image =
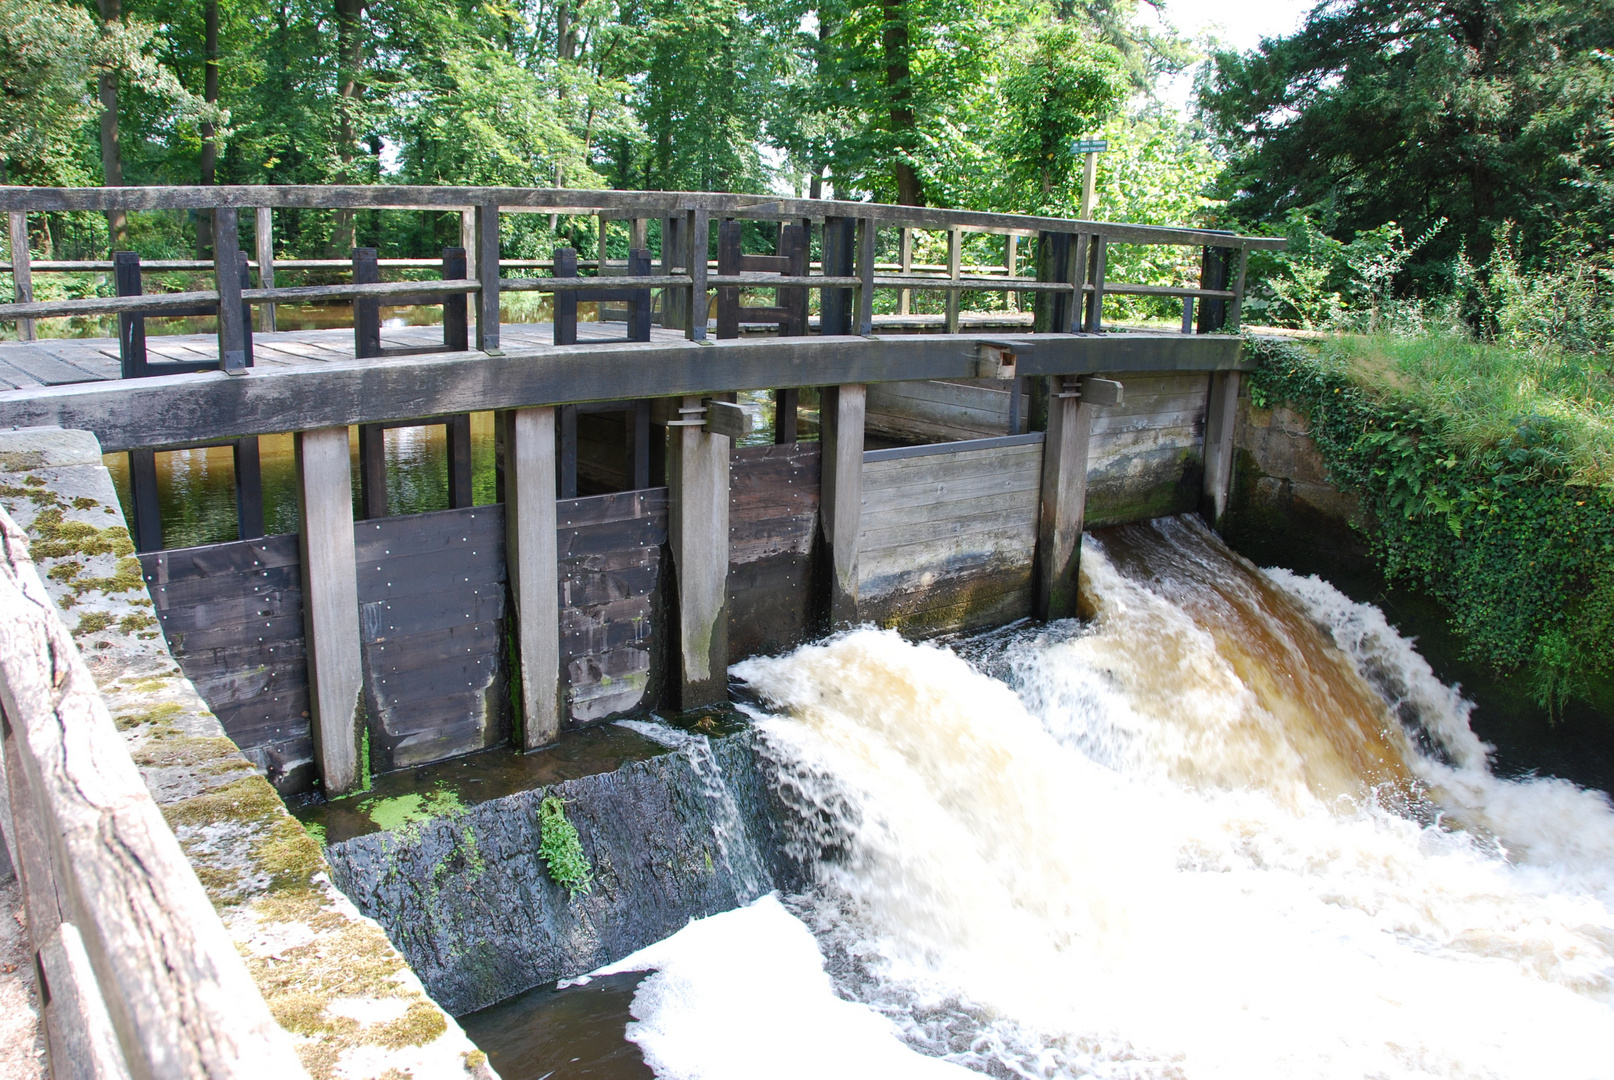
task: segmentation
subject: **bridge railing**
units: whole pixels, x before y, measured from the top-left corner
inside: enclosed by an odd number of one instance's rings
[[[277,1026],[175,837],[157,807],[29,556],[29,539],[9,516],[0,511],[0,727],[3,733],[0,820],[22,886],[52,1076],[59,1079],[307,1077],[286,1033]]]
[[[0,208],[9,214],[15,302],[0,305],[0,322],[16,323],[21,338],[32,339],[36,319],[110,314],[158,317],[209,306],[218,311],[221,364],[229,372],[247,367],[250,308],[261,308],[263,329],[273,328],[276,304],[431,300],[433,296],[475,295],[476,348],[500,352],[500,296],[508,292],[552,293],[597,287],[590,278],[554,278],[552,260],[504,259],[500,251],[500,216],[523,213],[597,217],[602,241],[611,222],[627,222],[633,250],[643,249],[649,221],[662,222],[660,264],[634,284],[662,291],[662,325],[680,328],[694,341],[706,338],[711,290],[730,288],[803,288],[819,291],[820,333],[835,335],[872,333],[875,290],[897,290],[899,314],[909,314],[914,291],[945,294],[944,328],[958,333],[962,293],[974,291],[1032,294],[1038,331],[1102,333],[1105,296],[1155,296],[1184,300],[1183,327],[1205,333],[1238,328],[1249,250],[1282,247],[1285,241],[1205,230],[1022,215],[740,194],[380,185],[96,188],[0,188]],[[32,261],[27,239],[28,215],[37,213],[190,210],[213,214],[214,259],[148,262],[152,270],[213,270],[215,289],[34,302],[32,273],[106,269],[110,262]],[[469,272],[466,279],[275,286],[275,270],[338,270],[346,260],[275,260],[272,213],[290,209],[458,211]],[[817,228],[821,255],[803,275],[713,273],[711,225],[724,220],[777,221]],[[1170,245],[1204,249],[1198,285],[1168,286],[1108,281],[1108,249],[1115,244]],[[972,233],[1006,238],[1003,267],[963,264],[964,237]],[[915,263],[913,239],[918,230],[947,232],[947,263]],[[900,260],[876,262],[878,231],[899,229]],[[242,259],[239,213],[254,210],[256,259]],[[425,259],[375,260],[375,266],[415,270],[437,263]],[[1020,239],[1032,239],[1031,274],[1020,272]],[[257,289],[242,285],[242,262],[259,275]],[[594,260],[577,263],[607,276],[614,268]],[[506,272],[550,270],[550,276],[504,276]]]

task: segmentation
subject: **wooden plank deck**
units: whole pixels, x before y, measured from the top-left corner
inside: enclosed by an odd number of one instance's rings
[[[121,370],[117,338],[61,339],[0,343],[0,390],[38,387],[119,379]],[[254,333],[252,341],[255,367],[300,367],[355,359],[354,332],[349,328]],[[218,354],[217,336],[211,333],[151,336],[147,340],[148,362],[217,360]],[[506,324],[501,327],[501,347],[506,353],[553,345],[553,324]],[[442,327],[430,326],[382,327],[382,346],[388,348],[441,348]],[[624,340],[625,323],[579,322],[579,343]],[[652,326],[652,341],[682,341],[684,332]]]

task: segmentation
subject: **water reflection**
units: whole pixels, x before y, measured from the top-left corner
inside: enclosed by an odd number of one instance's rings
[[[587,984],[560,990],[544,986],[458,1019],[468,1034],[489,1056],[490,1062],[504,1080],[648,1080],[655,1075],[645,1064],[639,1048],[624,1037],[634,992],[647,973],[631,972],[595,978]]]

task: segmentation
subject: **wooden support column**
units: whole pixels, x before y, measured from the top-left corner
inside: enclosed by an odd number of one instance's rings
[[[561,720],[557,523],[555,474],[556,440],[555,411],[551,406],[507,411],[498,415],[504,453],[507,572],[513,605],[519,670],[509,673],[518,682],[521,719],[516,732],[516,746],[525,751],[547,746],[557,739]]]
[[[1076,388],[1076,378],[1054,376],[1047,401],[1047,424],[1043,455],[1038,537],[1035,558],[1035,613],[1044,621],[1071,617],[1076,614],[1079,559],[1084,518],[1090,438],[1094,406],[1070,394]]]
[[[632,402],[624,413],[626,437],[625,473],[630,490],[639,490],[650,487],[651,461],[651,414],[650,401],[646,399]]]
[[[706,432],[700,425],[706,410],[701,396],[679,398],[678,417],[670,423],[667,471],[669,494],[669,536],[678,594],[677,639],[677,699],[681,710],[726,701],[728,656],[727,595],[729,516],[729,436]]]
[[[1095,236],[1091,243],[1090,256],[1091,266],[1089,279],[1093,290],[1087,294],[1087,305],[1084,332],[1092,334],[1102,333],[1102,307],[1105,288],[1107,264],[1107,240],[1102,236]]]
[[[773,392],[775,445],[795,444],[798,440],[798,432],[799,388],[778,389]]]
[[[385,426],[381,424],[360,424],[358,432],[358,445],[360,469],[360,511],[363,518],[368,520],[384,517],[388,515],[385,439]]]
[[[31,252],[27,232],[26,212],[12,211],[9,215],[9,238],[15,298],[16,303],[26,303],[34,301],[31,280]],[[35,321],[31,319],[18,319],[16,324],[19,341],[36,341]]]
[[[1234,449],[1233,445],[1240,374],[1236,371],[1212,372],[1208,398],[1203,457],[1203,488],[1200,513],[1213,528],[1220,530],[1228,506]]]
[[[905,276],[912,272],[913,254],[913,229],[904,226],[900,231],[899,252],[899,261],[900,273]],[[911,313],[911,289],[900,289],[898,301],[898,315],[907,315]]]
[[[469,350],[468,300],[466,294],[449,294],[442,298],[444,351],[464,352]],[[467,253],[465,247],[443,247],[442,255],[443,265],[442,276],[444,280],[462,280],[467,278]]]
[[[858,551],[861,523],[863,451],[866,402],[866,386],[858,384],[823,388],[820,414],[822,447],[821,466],[820,537],[824,552],[823,565],[828,576],[825,609],[829,631],[856,623],[858,611]]]
[[[1203,249],[1200,285],[1201,289],[1226,290],[1229,284],[1229,263],[1234,249],[1207,246]],[[1223,332],[1228,318],[1228,304],[1225,299],[1205,297],[1199,300],[1197,329],[1200,334]]]
[[[348,429],[342,426],[296,433],[295,440],[300,527],[299,540],[311,719],[316,761],[328,798],[357,792],[366,785],[361,706],[362,677],[359,614],[352,506]]]
[[[1018,239],[1016,235],[1010,234],[1005,238],[1006,242],[1005,258],[1006,276],[1011,279],[1017,276],[1018,266]],[[1019,293],[1012,290],[1006,290],[1005,295],[1006,311],[1017,311],[1019,306]]]
[[[1038,281],[1068,283],[1072,280],[1071,234],[1045,231],[1039,234],[1035,248],[1036,276]],[[1034,331],[1040,333],[1070,333],[1072,309],[1080,301],[1071,293],[1039,290],[1033,294],[1034,316]]]
[[[259,441],[257,437],[247,437],[233,441],[234,482],[237,506],[238,528],[238,539],[242,540],[259,538],[264,535],[264,509],[262,491]]]
[[[129,465],[134,519],[132,523],[133,541],[138,552],[160,551],[163,547],[155,456],[155,451],[150,449],[137,449],[129,452]]]
[[[476,207],[475,273],[481,285],[477,307],[476,330],[477,349],[494,354],[500,354],[500,286],[500,248],[499,207],[497,203],[486,203]]]
[[[949,230],[947,264],[949,279],[956,282],[961,276],[961,250],[963,230],[956,227]],[[959,333],[961,298],[961,293],[957,288],[947,290],[945,316],[947,333],[954,334]]]
[[[661,275],[672,275],[683,267],[688,245],[685,233],[687,222],[683,215],[673,215],[663,219],[661,270]],[[669,330],[686,326],[687,295],[682,288],[662,288],[661,293],[661,325]]]
[[[250,323],[247,316],[248,306],[241,300],[243,259],[239,244],[239,227],[237,210],[232,207],[219,207],[214,210],[213,232],[216,287],[219,295],[217,324],[222,371],[233,374],[242,373],[250,366]]]
[[[560,498],[574,498],[578,496],[578,447],[577,424],[578,409],[576,405],[559,406],[557,419],[559,450],[557,461],[557,485]]]
[[[148,373],[145,316],[121,312],[118,316],[118,334],[122,378],[127,379],[145,377]],[[115,251],[113,255],[114,290],[117,296],[140,296],[143,291],[141,263],[139,253],[131,251]]]
[[[450,508],[466,508],[474,505],[471,424],[470,413],[461,413],[449,416],[445,419],[448,477],[448,503]]]
[[[259,274],[259,288],[274,288],[275,276],[272,209],[267,207],[256,208],[254,238]],[[260,331],[265,332],[275,332],[277,328],[276,306],[271,303],[260,304]]]

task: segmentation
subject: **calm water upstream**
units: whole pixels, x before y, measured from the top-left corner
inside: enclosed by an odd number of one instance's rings
[[[733,669],[767,705],[754,718],[781,773],[780,796],[798,812],[796,843],[818,858],[813,889],[707,919],[607,970],[652,972],[627,996],[619,980],[601,986],[591,1024],[619,1024],[658,1077],[967,1076],[1148,1078],[1611,1077],[1614,1059],[1614,813],[1606,796],[1557,779],[1498,779],[1468,721],[1471,708],[1379,614],[1314,578],[1254,570],[1193,522],[1177,519],[1107,531],[1084,548],[1085,623],[1001,632],[944,649],[869,629]],[[488,1044],[506,1078],[637,1076],[638,1062],[526,1057],[496,1039]],[[553,1017],[587,985],[500,1012],[497,1025],[525,1036],[547,1029],[562,1047],[571,1028]]]

